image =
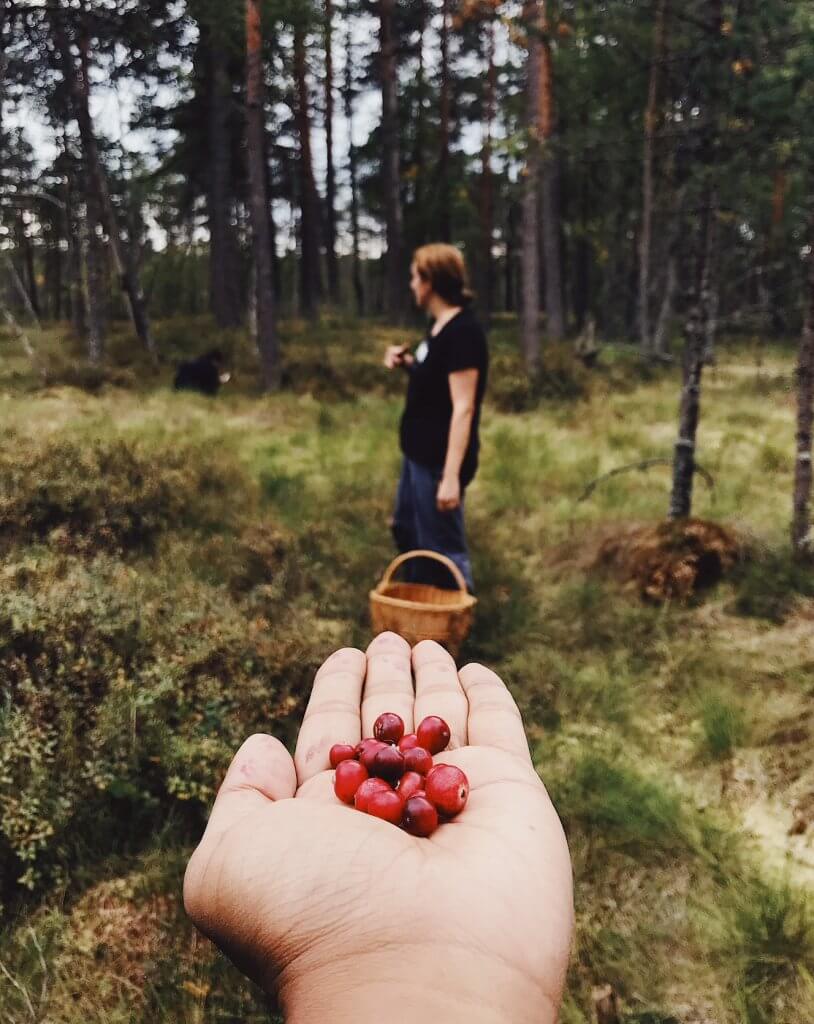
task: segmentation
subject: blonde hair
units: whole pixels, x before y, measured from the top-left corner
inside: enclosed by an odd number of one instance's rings
[[[444,301],[457,306],[467,306],[473,299],[475,294],[469,289],[468,276],[465,261],[461,251],[450,244],[436,243],[419,247],[412,257],[418,274],[422,280],[430,284],[433,291]]]

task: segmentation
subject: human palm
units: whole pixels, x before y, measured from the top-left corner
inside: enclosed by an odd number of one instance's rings
[[[193,920],[250,976],[268,991],[277,993],[289,1021],[346,1020],[361,1024],[386,1010],[390,1021],[424,1010],[445,1021],[555,1021],[566,969],[572,925],[570,860],[559,820],[532,766],[519,713],[507,689],[492,672],[476,664],[457,672],[450,656],[437,644],[425,641],[413,650],[394,634],[381,634],[367,651],[339,650],[319,669],[293,757],[273,737],[255,735],[238,751],[221,788],[205,834],[188,867],[184,901]],[[410,732],[426,714],[438,714],[451,725],[451,747],[435,760],[459,766],[470,779],[470,796],[464,812],[428,838],[418,838],[337,802],[327,755],[333,742],[356,743],[384,710],[398,712]]]

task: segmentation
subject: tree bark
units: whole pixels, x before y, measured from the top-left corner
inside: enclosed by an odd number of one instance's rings
[[[403,219],[400,190],[400,155],[397,92],[397,73],[396,42],[394,21],[396,0],[379,0],[380,26],[380,72],[382,93],[383,179],[387,243],[386,266],[386,293],[387,311],[394,320],[401,321],[405,308],[405,273],[403,247]]]
[[[337,307],[340,302],[340,284],[337,248],[336,178],[335,167],[333,126],[334,108],[333,39],[333,0],[325,0],[325,115],[326,137],[326,198],[327,242],[326,246],[329,295],[332,303]]]
[[[156,357],[156,349],[144,300],[137,277],[122,256],[122,242],[117,218],[108,187],[107,178],[101,159],[89,107],[89,39],[83,35],[79,38],[80,63],[78,68],[71,51],[70,43],[63,18],[67,12],[58,7],[50,9],[51,22],[73,108],[73,112],[78,124],[84,157],[92,188],[96,195],[107,236],[117,278],[127,298],[130,315],[137,335],[151,356]]]
[[[299,175],[301,219],[300,224],[301,248],[300,273],[300,291],[303,314],[310,320],[317,319],[321,285],[319,239],[319,206],[314,177],[311,144],[311,124],[306,65],[305,41],[301,27],[296,27],[294,33],[294,69],[297,94],[296,122],[299,141]]]
[[[90,362],[96,364],[100,363],[104,354],[105,330],[104,304],[102,299],[104,274],[102,249],[97,232],[98,218],[93,200],[89,198],[80,214],[79,236],[80,240],[80,252],[81,284],[85,317],[87,355]]]
[[[673,467],[673,485],[669,510],[669,519],[687,518],[691,515],[695,460],[696,436],[700,413],[701,378],[703,367],[704,333],[703,314],[699,294],[690,311],[685,328],[685,340],[683,370],[683,384],[680,404],[678,437],[675,444]]]
[[[357,159],[356,148],[353,140],[354,120],[353,48],[351,28],[348,27],[346,37],[346,59],[344,93],[345,116],[348,127],[349,142],[348,155],[350,190],[350,204],[352,247],[352,274],[357,313],[360,317],[365,313],[365,298],[361,270],[358,185],[357,180]]]
[[[268,198],[266,188],[264,74],[262,47],[261,0],[246,0],[246,74],[247,138],[251,227],[257,310],[257,343],[261,361],[264,387],[267,391],[279,388],[281,375],[280,356],[275,320],[275,307],[271,244],[268,213]]]
[[[232,170],[231,106],[232,86],[228,64],[228,55],[223,43],[209,32],[208,53],[210,74],[209,143],[210,176],[208,198],[210,294],[210,307],[218,327],[229,328],[240,326],[242,310],[238,241],[233,219],[235,192]]]
[[[638,319],[640,348],[645,355],[651,351],[652,341],[650,331],[650,272],[654,195],[653,171],[654,167],[654,147],[658,116],[658,101],[660,74],[664,56],[666,37],[666,19],[668,0],[659,0],[654,31],[653,54],[651,62],[647,103],[644,119],[642,206],[642,220],[639,249]]]
[[[37,282],[33,248],[27,230],[22,211],[21,209],[18,216],[18,243],[21,249],[25,270],[25,279],[30,305],[38,320],[42,318],[42,313]]]
[[[440,97],[439,108],[440,130],[440,142],[438,172],[438,198],[439,206],[438,213],[439,235],[442,242],[449,243],[451,239],[451,208],[450,171],[450,118],[451,114],[449,56],[449,0],[442,0],[440,44]]]
[[[490,21],[487,31],[487,67],[484,88],[484,110],[483,141],[481,157],[481,194],[480,213],[481,223],[482,281],[481,304],[487,315],[491,312],[494,302],[494,262],[492,252],[494,229],[494,177],[492,169],[493,135],[493,127],[496,113],[495,107],[497,80],[497,71],[495,61],[495,22]]]
[[[793,553],[798,560],[810,559],[813,551],[811,532],[810,503],[812,480],[812,427],[814,423],[814,254],[810,254],[808,260],[808,271],[806,285],[804,326],[800,343],[797,370],[797,410],[796,455],[791,534]],[[814,242],[814,214],[811,215],[810,238]],[[809,201],[814,209],[814,196]]]
[[[542,237],[545,273],[546,313],[546,332],[548,337],[555,341],[561,340],[565,335],[562,277],[560,198],[559,193],[559,162],[556,147],[557,120],[552,48],[550,43],[547,0],[540,0],[539,28],[540,36],[539,137],[541,148],[541,183]]]
[[[523,185],[521,238],[522,264],[522,299],[521,322],[522,345],[527,372],[533,378],[540,371],[540,340],[539,323],[540,301],[540,273],[538,211],[538,190],[540,159],[540,145],[539,130],[541,46],[539,35],[539,0],[526,0],[523,9],[523,18],[527,34],[526,108],[527,146]]]

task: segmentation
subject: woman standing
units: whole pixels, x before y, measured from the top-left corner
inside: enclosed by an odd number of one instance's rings
[[[465,263],[460,251],[451,245],[435,244],[418,248],[412,260],[410,286],[417,306],[433,320],[427,336],[412,353],[406,346],[390,346],[385,354],[385,365],[390,369],[402,366],[409,374],[405,409],[401,420],[400,437],[403,463],[393,520],[393,532],[399,551],[426,549],[446,555],[458,565],[471,592],[474,588],[470,560],[465,537],[463,508],[465,490],[475,475],[478,466],[480,412],[488,376],[488,351],[485,333],[471,309],[472,293],[468,290]],[[417,560],[406,565],[409,580],[445,587],[455,586],[446,571],[435,562]]]

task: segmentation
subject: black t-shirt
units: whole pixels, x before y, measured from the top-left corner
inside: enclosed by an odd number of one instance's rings
[[[435,337],[429,335],[413,353],[415,361],[409,372],[406,406],[402,417],[400,431],[401,449],[407,457],[418,463],[434,469],[442,469],[446,458],[452,412],[449,374],[477,368],[476,405],[471,427],[469,444],[461,467],[461,485],[466,486],[475,475],[478,460],[480,411],[487,381],[489,356],[485,333],[471,309],[465,308],[448,322]]]

